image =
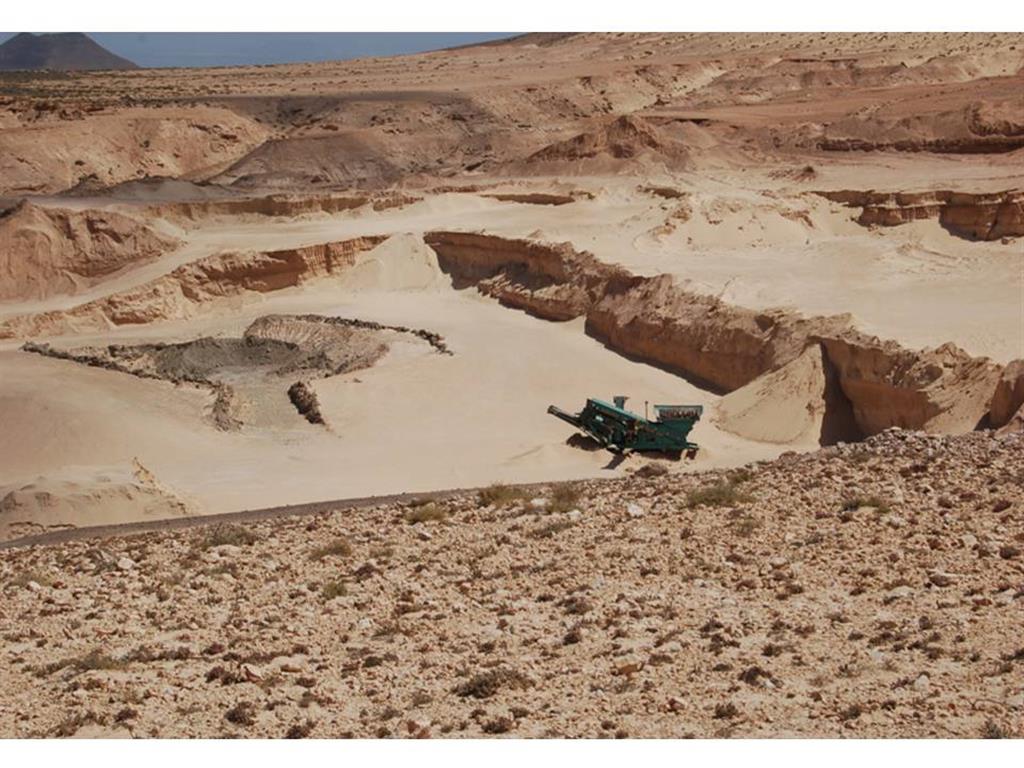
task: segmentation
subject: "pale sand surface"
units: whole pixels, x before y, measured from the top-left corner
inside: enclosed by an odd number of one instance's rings
[[[692,217],[666,236],[656,231],[669,217],[676,201],[666,201],[638,191],[636,182],[604,179],[580,186],[594,190],[596,198],[557,207],[498,201],[472,194],[442,194],[405,207],[377,212],[363,209],[335,215],[307,215],[295,220],[249,218],[245,221],[207,222],[194,229],[167,228],[187,242],[161,259],[128,271],[76,296],[61,296],[42,301],[0,303],[0,316],[68,308],[122,289],[138,286],[181,265],[218,251],[280,249],[374,234],[412,234],[451,229],[570,242],[607,262],[620,264],[639,274],[671,273],[700,292],[717,294],[731,303],[756,309],[786,307],[809,315],[850,313],[857,328],[919,349],[952,341],[974,355],[984,355],[1004,363],[1024,355],[1024,255],[1019,247],[995,242],[970,242],[948,233],[934,220],[869,231],[854,222],[854,211],[814,195],[743,189],[737,180],[729,184],[705,180],[702,191],[691,192]],[[664,182],[681,190],[696,189],[701,180],[684,177]]]
[[[272,313],[316,313],[422,327],[441,333],[455,354],[451,357],[393,352],[374,368],[319,381],[315,385],[331,431],[309,426],[295,413],[289,423],[269,429],[244,428],[238,435],[218,432],[202,416],[210,396],[197,390],[8,350],[0,353],[6,379],[0,414],[10,444],[21,448],[6,456],[0,485],[22,482],[61,466],[126,463],[137,457],[170,487],[196,499],[201,510],[225,511],[353,496],[578,477],[615,476],[622,471],[606,468],[613,456],[603,451],[585,451],[565,444],[572,428],[546,414],[549,403],[574,411],[589,397],[626,393],[655,402],[699,403],[709,409],[719,399],[668,373],[615,356],[583,333],[581,321],[553,324],[502,307],[470,290],[456,292],[449,289],[349,293],[327,283],[248,305],[230,318],[210,318],[140,334],[114,333],[103,336],[106,342],[237,333],[256,316]],[[731,465],[778,454],[783,447],[746,441],[723,432],[705,418],[694,435],[704,450],[690,468]]]

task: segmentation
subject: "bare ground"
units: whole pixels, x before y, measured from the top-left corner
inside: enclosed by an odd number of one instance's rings
[[[1024,694],[1024,652],[1020,634],[1024,588],[1024,446],[1020,435],[943,437],[891,430],[866,442],[719,472],[558,485],[520,495],[514,487],[324,515],[5,551],[0,555],[4,664],[0,673],[0,735],[65,735],[397,737],[498,735],[619,737],[746,736],[1020,736]]]

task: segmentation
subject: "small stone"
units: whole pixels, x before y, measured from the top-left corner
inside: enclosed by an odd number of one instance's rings
[[[545,509],[548,505],[548,500],[542,497],[537,497],[530,500],[529,505],[532,509],[537,510],[541,510]]]
[[[631,676],[640,671],[644,667],[643,662],[636,661],[634,662],[629,662],[621,665],[614,670],[613,674],[621,676]]]
[[[264,674],[260,668],[252,664],[243,664],[241,668],[244,675],[249,682],[261,682],[264,678]]]
[[[40,591],[42,588],[38,582],[34,581],[29,581],[26,585],[26,587],[29,591],[36,592]]]
[[[135,566],[135,562],[131,559],[127,557],[121,557],[117,562],[117,568],[123,571],[127,571],[132,570]]]
[[[627,506],[627,514],[632,518],[638,518],[644,515],[644,511],[642,507],[635,503],[628,503]]]
[[[913,687],[915,691],[923,693],[927,692],[930,688],[930,677],[926,674],[922,674],[917,677],[913,684]]]
[[[999,550],[999,556],[1003,559],[1009,560],[1010,559],[1014,559],[1020,556],[1021,552],[1019,548],[1012,545],[1002,545]]]
[[[578,522],[582,518],[582,514],[581,510],[577,509],[573,509],[568,512],[566,516],[570,521],[574,522]]]
[[[416,534],[418,538],[423,541],[430,541],[433,537],[428,531],[417,528]]]
[[[904,585],[895,588],[889,591],[886,596],[886,600],[890,602],[907,598],[913,595],[914,590],[908,586]]]
[[[932,584],[938,587],[946,587],[951,585],[955,578],[950,574],[937,571],[929,574],[929,579]]]

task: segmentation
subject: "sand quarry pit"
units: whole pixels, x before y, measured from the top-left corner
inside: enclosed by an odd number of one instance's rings
[[[21,75],[0,98],[0,640],[0,736],[1019,736],[1024,700],[1020,639],[1024,489],[1024,34],[733,34],[538,34],[422,55],[264,67]],[[638,415],[654,404],[702,405],[694,460],[601,451],[547,411],[621,395]]]
[[[128,474],[136,459],[199,514],[367,494],[630,474],[652,460],[635,456],[613,465],[605,453],[579,449],[570,429],[544,413],[549,404],[576,411],[589,398],[626,394],[635,410],[658,401],[706,406],[693,437],[703,447],[695,461],[665,464],[673,472],[700,471],[869,437],[892,427],[940,433],[1013,428],[1021,405],[1013,360],[1024,358],[1022,123],[1013,110],[1024,46],[1018,36],[809,36],[570,35],[467,49],[405,60],[407,71],[382,58],[351,79],[345,63],[276,68],[273,81],[246,67],[162,78],[135,72],[139,98],[176,91],[186,102],[153,111],[143,127],[138,110],[97,97],[122,85],[104,75],[33,83],[39,94],[69,103],[56,113],[26,94],[2,105],[1,142],[25,161],[4,166],[0,228],[0,420],[5,432],[0,487],[11,489],[73,471],[84,478],[113,466]],[[90,134],[148,139],[148,155],[86,139]],[[212,81],[228,97],[209,104],[202,90]]]
[[[279,401],[286,395],[299,414],[315,425],[325,423],[309,381],[368,368],[382,358],[399,338],[411,346],[414,340],[441,353],[450,354],[441,337],[429,331],[387,326],[372,322],[312,315],[296,316],[270,315],[257,318],[240,337],[206,337],[174,344],[109,345],[103,348],[58,349],[45,344],[26,343],[21,350],[142,377],[208,388],[215,397],[208,414],[213,425],[222,430],[238,430],[245,424],[267,427],[286,420],[281,418]]]

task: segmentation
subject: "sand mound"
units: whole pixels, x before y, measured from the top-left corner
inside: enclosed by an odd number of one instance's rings
[[[393,164],[390,154],[379,138],[368,132],[348,132],[337,135],[276,139],[265,143],[214,179],[217,183],[251,189],[293,188],[300,184],[367,185],[378,185],[397,180],[401,175],[401,170]]]
[[[39,299],[61,294],[74,294],[99,282],[129,265],[136,266],[156,258],[179,244],[176,240],[156,233],[134,219],[112,212],[88,210],[78,211],[46,208],[23,202],[0,219],[0,299]]]
[[[152,473],[136,460],[131,467],[94,467],[70,468],[61,473],[40,478],[30,484],[0,488],[0,541],[60,529],[117,523],[127,520],[163,519],[194,514],[193,507],[162,485]]]
[[[724,397],[718,404],[717,421],[721,427],[737,435],[763,442],[790,444],[831,444],[839,440],[850,441],[860,437],[853,421],[851,407],[843,395],[818,345],[809,347],[795,359],[778,369],[761,376]]]
[[[341,275],[340,283],[346,290],[409,291],[439,291],[450,285],[440,269],[435,252],[425,244],[420,237],[410,234],[393,236],[376,248],[358,255],[354,265]]]

